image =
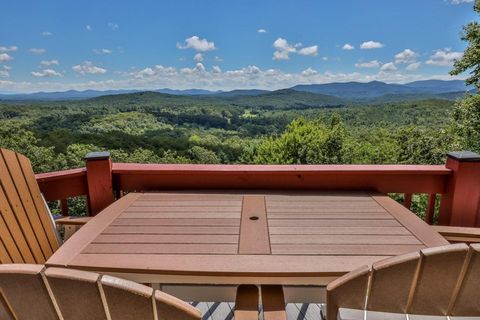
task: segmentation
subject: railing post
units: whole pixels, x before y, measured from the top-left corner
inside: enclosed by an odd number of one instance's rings
[[[460,152],[450,152],[447,156],[446,168],[450,169],[453,171],[451,176],[447,178],[446,193],[442,195],[439,217],[439,225],[445,225],[471,227],[480,226],[480,155],[476,153],[465,151]]]
[[[114,202],[114,199],[112,183],[112,163],[109,152],[92,152],[85,156],[87,172],[88,196],[89,215],[95,215],[112,203]]]

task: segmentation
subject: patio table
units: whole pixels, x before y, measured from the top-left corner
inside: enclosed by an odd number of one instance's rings
[[[130,193],[115,202],[96,216],[76,233],[47,261],[46,265],[90,270],[114,275],[145,283],[205,285],[270,284],[289,286],[321,286],[343,274],[363,265],[369,265],[379,260],[423,248],[448,244],[446,240],[432,228],[403,206],[386,195],[374,192],[346,191],[333,192],[319,191],[173,191],[150,193]]]

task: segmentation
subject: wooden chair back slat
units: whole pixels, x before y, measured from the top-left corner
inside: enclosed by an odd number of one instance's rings
[[[137,283],[121,279],[108,276],[102,276],[101,283],[106,300],[111,318],[111,320],[117,320],[154,319],[153,289]]]
[[[480,244],[473,244],[470,246],[469,257],[469,263],[465,271],[465,275],[461,282],[461,285],[458,291],[455,301],[452,302],[452,308],[450,314],[453,316],[460,316],[464,317],[475,316],[480,316],[480,298],[479,294],[480,286]]]
[[[329,283],[327,287],[327,319],[330,320],[332,319],[337,320],[338,308],[359,309],[364,310],[369,278],[370,270],[367,266],[363,266]]]
[[[416,285],[411,304],[407,312],[411,314],[426,315],[447,315],[449,304],[454,294],[468,251],[468,246],[464,244],[456,244],[452,245],[425,249],[422,250],[421,264]]]
[[[4,244],[3,243],[2,239],[0,239],[0,263],[11,263],[13,262]]]
[[[107,320],[106,312],[100,294],[98,283],[100,275],[95,273],[57,268],[50,268],[45,271],[45,275],[48,280],[51,289],[62,315],[65,319],[78,320]]]
[[[420,255],[417,251],[409,254],[398,256],[375,263],[372,265],[370,289],[367,304],[367,310],[395,313],[406,313],[416,272],[419,265]]]
[[[0,289],[4,301],[3,305],[9,306],[9,311],[15,315],[15,319],[59,320],[59,319],[43,279],[42,270],[45,268],[41,265],[17,264],[0,265]]]
[[[13,209],[8,197],[4,189],[4,181],[7,181],[7,173],[3,171],[2,164],[2,158],[0,154],[0,209],[2,213],[2,218],[8,231],[9,232],[2,232],[1,237],[5,245],[7,245],[8,234],[10,235],[15,246],[12,246],[7,247],[9,252],[14,252],[16,247],[21,255],[21,259],[17,260],[13,259],[13,253],[10,254],[14,263],[35,263],[35,259],[32,253],[30,246],[24,233],[24,228],[27,228],[21,224],[27,222],[24,215],[17,218],[17,214]]]
[[[28,159],[12,151],[4,149],[0,149],[0,182],[3,193],[0,201],[1,209],[7,213],[9,222],[6,226],[11,227],[10,232],[15,238],[25,238],[17,247],[22,253],[23,261],[17,261],[17,259],[11,259],[15,262],[30,262],[43,263],[51,256],[58,245],[52,245],[49,238],[56,241],[56,237],[54,228],[46,223],[50,218],[44,204],[40,205],[38,198],[41,199],[41,195],[38,187],[31,190],[28,181],[32,184],[32,179],[35,179],[34,174]],[[26,250],[24,243],[28,245],[29,250]],[[11,216],[13,214],[17,227]]]
[[[0,266],[0,319],[11,320],[33,319],[38,320],[131,320],[135,319],[154,320],[200,320],[202,316],[199,310],[185,302],[159,291],[143,285],[126,280],[84,271],[56,268],[45,269],[43,265],[29,264],[5,264]]]
[[[342,318],[357,317],[363,318],[362,313],[368,319],[400,319],[408,313],[410,319],[446,319],[450,316],[457,317],[480,317],[480,244],[473,244],[469,247],[465,244],[456,244],[440,247],[424,249],[419,252],[411,253],[387,259],[373,264],[371,270],[366,266],[343,276],[327,285],[327,320],[337,320],[337,316]],[[344,312],[339,314],[339,308]]]
[[[17,153],[17,158],[19,162],[20,166],[25,178],[26,183],[28,188],[39,219],[42,225],[49,244],[52,252],[55,252],[59,248],[60,244],[59,240],[58,235],[55,228],[51,214],[47,207],[36,179],[31,163],[29,159],[23,155]],[[48,250],[48,247],[45,248]]]
[[[6,150],[1,150],[3,157],[15,184],[15,188],[35,235],[35,237],[42,252],[44,258],[46,259],[51,256],[54,252],[48,240],[47,233],[41,221],[40,213],[35,204],[31,191],[28,186],[26,180],[26,176],[29,175],[34,176],[33,170],[29,164],[30,171],[25,172],[20,164],[19,157],[26,158],[12,151]],[[52,229],[51,224],[47,228]],[[46,207],[43,205],[44,211]]]

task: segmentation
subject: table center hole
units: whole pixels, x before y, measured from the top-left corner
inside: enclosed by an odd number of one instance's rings
[[[255,221],[259,219],[259,217],[257,216],[250,216],[249,219],[253,221]]]

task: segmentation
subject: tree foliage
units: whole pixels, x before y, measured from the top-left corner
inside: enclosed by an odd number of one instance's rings
[[[464,53],[462,58],[455,61],[454,68],[450,73],[453,75],[457,75],[470,69],[470,77],[465,80],[467,84],[475,85],[480,90],[480,25],[476,20],[466,25],[463,29],[463,33],[461,39],[468,42],[468,46]],[[474,10],[480,15],[480,0],[476,0],[474,6]]]

